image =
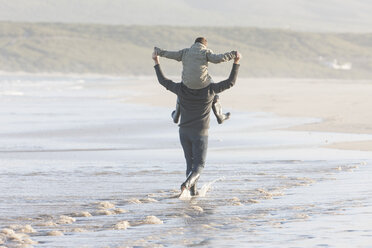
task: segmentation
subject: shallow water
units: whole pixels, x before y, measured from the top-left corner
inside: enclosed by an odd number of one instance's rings
[[[136,94],[125,90],[125,85],[129,79],[96,77],[66,77],[2,76],[0,83],[0,201],[0,246],[13,247],[208,247],[274,247],[372,247],[372,184],[369,178],[372,172],[372,154],[365,152],[332,150],[318,147],[333,142],[372,139],[367,135],[281,131],[276,129],[304,123],[321,121],[316,119],[292,119],[279,117],[268,113],[248,113],[232,111],[232,119],[222,125],[215,124],[213,116],[206,167],[199,182],[200,197],[175,198],[185,177],[185,166],[176,128],[169,117],[173,106],[162,108],[132,105],[124,102],[125,96]],[[228,110],[228,103],[223,104]]]

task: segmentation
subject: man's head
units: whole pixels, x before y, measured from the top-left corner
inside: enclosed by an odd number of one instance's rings
[[[196,37],[195,43],[199,42],[200,43],[206,46],[207,46],[207,39],[203,37],[198,37],[197,39]]]

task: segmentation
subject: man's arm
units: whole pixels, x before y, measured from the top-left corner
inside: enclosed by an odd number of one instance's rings
[[[206,56],[207,54],[207,60],[210,62],[215,63],[219,63],[228,61],[232,59],[235,59],[237,52],[235,51],[233,51],[221,54],[214,54],[212,50],[208,50]]]
[[[178,83],[176,83],[169,79],[165,77],[160,67],[159,60],[159,56],[154,52],[153,51],[152,58],[155,62],[155,66],[154,66],[159,83],[164,86],[167,90],[171,91],[176,94],[177,94],[180,84]]]
[[[234,59],[234,61],[232,69],[230,75],[228,79],[220,82],[211,84],[211,86],[213,90],[216,94],[228,89],[235,85],[236,80],[238,73],[239,68],[240,66],[239,62],[241,58],[241,54],[237,52],[236,51],[236,56]]]
[[[154,47],[154,52],[155,50],[156,54],[162,57],[168,58],[169,59],[173,59],[177,61],[181,61],[182,60],[183,52],[185,50],[173,51],[169,51],[161,49],[157,47]]]

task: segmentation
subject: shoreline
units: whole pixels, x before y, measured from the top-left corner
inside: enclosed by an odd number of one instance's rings
[[[238,78],[236,85],[231,89],[221,93],[220,98],[224,111],[234,110],[239,111],[272,113],[281,117],[306,118],[318,118],[322,120],[320,123],[316,123],[294,126],[284,130],[318,132],[347,133],[358,134],[372,134],[372,113],[369,106],[372,106],[372,99],[369,97],[372,92],[372,80],[298,79],[268,79]],[[125,86],[131,91],[141,92],[141,94],[133,97],[126,98],[124,102],[173,108],[176,100],[176,96],[159,85],[155,77],[152,81],[145,80],[135,83],[132,82]],[[325,146],[329,148],[367,151],[372,151],[372,138],[370,141],[333,143]]]
[[[174,198],[185,178],[185,161],[176,126],[169,117],[176,103],[176,96],[168,92],[151,78],[136,78],[128,80],[86,79],[84,83],[75,79],[58,78],[47,80],[3,80],[5,91],[24,92],[24,96],[8,95],[0,99],[5,107],[0,112],[3,123],[0,127],[0,162],[0,179],[3,195],[0,242],[9,248],[25,244],[72,247],[81,245],[118,246],[168,246],[204,244],[213,247],[223,246],[227,241],[234,240],[233,247],[241,247],[248,243],[266,247],[273,247],[290,242],[294,246],[318,244],[333,246],[352,239],[354,245],[363,244],[372,234],[368,220],[371,216],[366,211],[372,204],[369,188],[372,159],[372,152],[346,151],[321,147],[336,141],[367,140],[371,135],[357,135],[287,131],[277,130],[303,123],[315,123],[321,119],[295,118],[296,110],[291,110],[262,98],[269,91],[263,82],[255,88],[253,82],[241,80],[239,86],[220,96],[224,111],[232,111],[232,119],[220,126],[211,115],[211,135],[206,166],[199,184],[199,198],[182,199]],[[283,118],[278,114],[264,113],[264,107],[275,107],[292,113],[293,118]],[[303,230],[314,238],[304,239]],[[289,106],[305,107],[289,101]],[[253,104],[259,107],[260,112],[254,112]],[[259,234],[247,238],[247,232]],[[282,101],[282,91],[279,96],[272,96]],[[285,91],[291,88],[281,83]],[[195,231],[201,234],[196,240]],[[329,223],[335,223],[329,230]]]

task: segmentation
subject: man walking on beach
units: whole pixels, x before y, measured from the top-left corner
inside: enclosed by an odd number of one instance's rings
[[[190,190],[191,195],[196,195],[197,193],[196,184],[204,167],[206,158],[208,143],[208,132],[210,120],[210,113],[215,95],[234,86],[237,77],[241,55],[237,51],[234,60],[233,66],[229,78],[218,83],[211,83],[206,87],[199,89],[191,89],[185,86],[183,83],[176,83],[164,76],[160,67],[159,61],[159,57],[155,51],[152,56],[155,63],[155,69],[158,80],[161,85],[178,96],[181,115],[179,133],[181,145],[182,145],[187,165],[186,174],[187,179],[181,186],[181,194],[185,189]]]

